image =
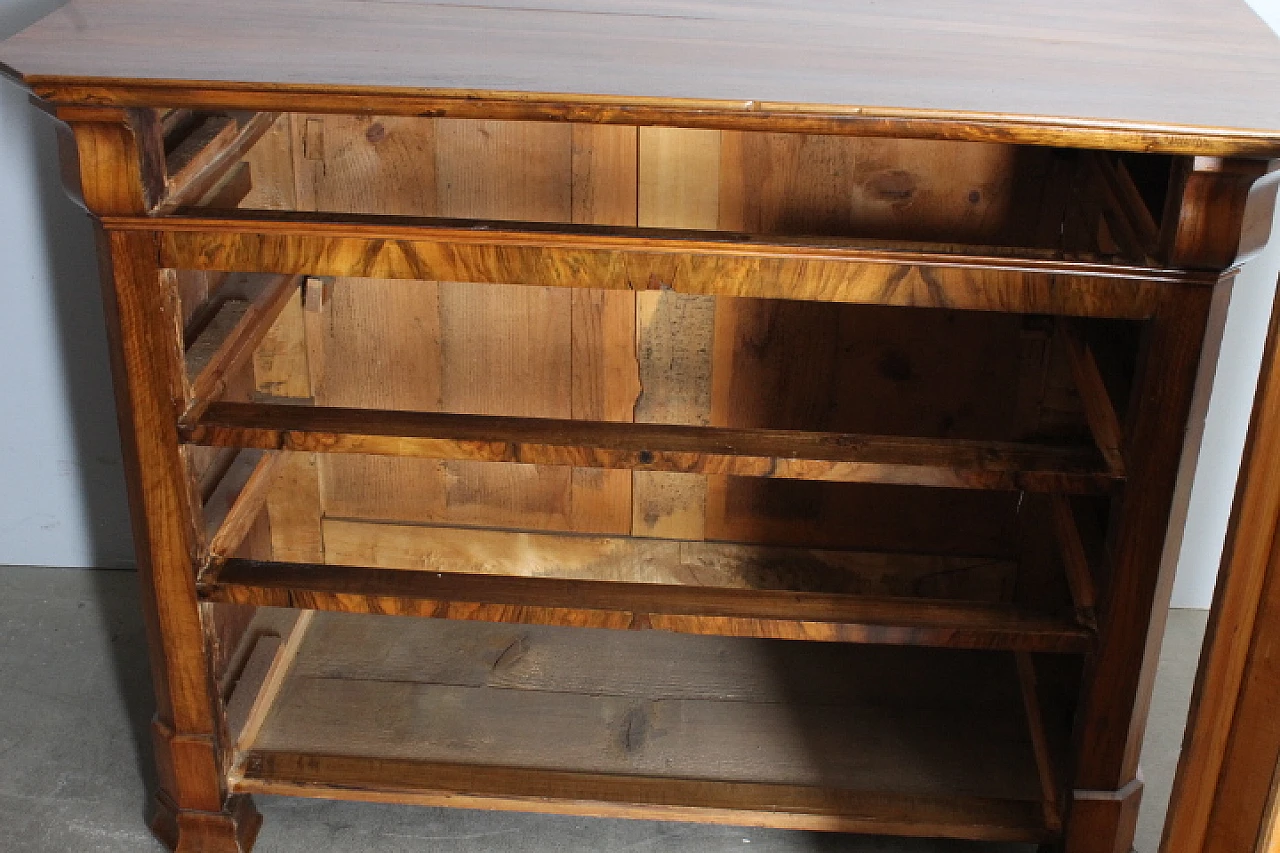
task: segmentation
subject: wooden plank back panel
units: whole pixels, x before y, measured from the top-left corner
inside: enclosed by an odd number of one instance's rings
[[[397,524],[376,524],[329,519],[323,521],[327,563],[335,565],[364,566],[420,571],[593,580],[607,580],[738,589],[783,590],[1009,603],[1014,595],[1016,568],[1014,561],[985,557],[922,555],[790,548],[623,537],[587,536]]]
[[[362,400],[373,406],[436,409],[440,403],[438,285],[424,282],[410,288],[391,281],[365,280],[356,285],[340,278],[334,282],[331,305],[321,330],[326,355],[324,380],[314,392],[318,405],[339,405],[348,400]],[[295,114],[291,118],[299,208],[311,210],[384,211],[411,213],[435,210],[435,123],[411,119]],[[440,501],[438,478],[430,476],[441,463],[394,459],[358,460],[319,458],[315,462],[322,487],[321,510],[328,514],[350,505],[395,511],[405,501],[434,508]]]
[[[660,290],[636,294],[636,350],[640,368],[641,392],[634,409],[637,423],[674,423],[709,424],[715,299]],[[715,229],[718,222],[721,131],[646,127],[639,130],[639,160],[638,222],[639,226],[699,229]],[[704,538],[707,479],[704,475],[657,472],[634,472],[632,533],[647,536],[699,539]]]
[[[1014,197],[1019,151],[1008,145],[726,131],[722,135],[720,228],[760,233],[861,236],[911,240],[992,243],[1008,237],[1006,225]]]
[[[494,287],[469,283],[442,283],[440,303],[442,409],[446,411],[492,414],[521,412],[534,417],[570,417],[572,405],[571,293],[564,289],[535,287]],[[437,214],[449,217],[568,222],[572,212],[571,126],[485,121],[442,121],[437,123]],[[446,462],[444,466],[446,513],[473,523],[520,527],[525,516],[543,517],[545,526],[569,526],[571,470],[537,466],[479,466],[465,462]]]
[[[497,287],[448,282],[411,285],[363,281],[357,289],[338,282],[328,349],[349,365],[328,371],[322,403],[340,406],[374,393],[385,408],[572,417],[578,390],[580,417],[627,418],[626,362],[602,344],[615,337],[625,346],[632,335],[628,293],[601,299],[552,288]],[[349,209],[390,193],[397,199],[387,212],[568,222],[576,216],[599,224],[626,223],[628,206],[634,218],[634,151],[626,128],[591,129],[523,123],[361,119],[306,117],[303,147],[323,155],[323,168],[313,172],[319,209]],[[530,466],[494,466],[462,461],[325,459],[325,513],[335,516],[619,532],[629,511],[630,484],[619,475]],[[398,186],[402,174],[408,177],[405,190]]]
[[[681,295],[474,284],[339,279],[322,322],[325,377],[315,388],[316,403],[324,405],[650,422],[894,432],[943,436],[1019,438],[1027,402],[1018,385],[1037,393],[1045,382],[1027,384],[1023,327],[1017,317]],[[1012,180],[1026,154],[1004,145],[626,127],[298,114],[286,118],[294,134],[288,144],[269,133],[262,143],[294,156],[298,205],[319,210],[758,231],[782,234],[894,233],[909,219],[926,239],[945,233],[980,240],[1000,232],[1017,201]],[[1009,556],[1017,517],[1010,497],[819,483],[767,483],[748,478],[332,455],[315,462],[325,516],[348,521],[421,523],[839,548],[902,548],[913,542],[942,552]],[[929,523],[918,502],[953,524]]]
[[[572,418],[624,422],[633,420],[640,389],[639,365],[633,345],[636,334],[636,295],[622,291],[573,289],[572,293]],[[575,124],[572,130],[572,221],[578,223],[633,226],[637,224],[638,166],[638,128]],[[633,477],[629,471],[577,468],[572,471],[571,520],[574,531],[622,534],[631,531]]]
[[[1016,316],[803,303],[797,301],[720,298],[716,308],[712,424],[719,426],[765,426],[783,429],[853,429],[874,433],[1023,437],[1016,431],[1022,327]],[[1008,146],[733,132],[722,133],[718,228],[756,233],[888,236],[996,241],[1008,232],[1024,154]],[[900,519],[919,517],[913,506],[917,499],[946,502],[947,495],[922,496],[885,489],[767,482],[749,478],[711,477],[708,489],[706,529],[707,538],[800,544],[852,542],[889,531],[917,541],[922,531],[908,529]],[[991,520],[1010,517],[1002,508],[975,527],[1008,536],[1013,528]],[[886,518],[882,503],[887,497],[899,511]],[[961,497],[952,511],[971,506]]]

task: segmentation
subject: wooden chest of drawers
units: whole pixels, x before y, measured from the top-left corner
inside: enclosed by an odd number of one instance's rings
[[[636,10],[448,4],[75,2],[0,48],[0,55],[66,125],[69,182],[99,222],[103,281],[158,695],[159,835],[179,851],[248,850],[261,823],[248,795],[265,793],[1038,843],[1076,853],[1127,850],[1141,792],[1137,756],[1203,411],[1235,265],[1267,238],[1280,124],[1237,87],[1280,78],[1266,29],[1237,5],[1094,7],[1060,21],[1045,6],[905,4],[893,14],[839,5],[649,3]],[[1155,16],[1152,32],[1125,29],[1126,14]]]

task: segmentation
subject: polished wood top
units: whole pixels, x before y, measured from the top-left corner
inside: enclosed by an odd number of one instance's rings
[[[426,95],[507,103],[537,101],[544,116],[621,121],[619,115],[573,114],[571,107],[640,109],[639,120],[708,125],[713,115],[750,119],[777,112],[842,120],[882,134],[994,139],[1210,154],[1280,154],[1280,41],[1242,0],[896,0],[887,3],[840,0],[641,0],[625,4],[594,0],[76,0],[0,46],[0,62],[54,101],[288,108],[339,90],[358,96],[393,95],[405,113],[410,99]],[[672,115],[677,107],[695,117],[685,122]]]

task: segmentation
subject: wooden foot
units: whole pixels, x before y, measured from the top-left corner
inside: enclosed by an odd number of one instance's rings
[[[1143,783],[1138,777],[1117,791],[1093,791],[1075,790],[1073,794],[1067,829],[1064,853],[1131,853],[1136,827]]]
[[[221,812],[208,812],[179,809],[163,792],[157,795],[157,809],[151,823],[152,832],[168,847],[176,853],[250,853],[262,823],[262,818],[248,795],[237,795],[230,797]]]

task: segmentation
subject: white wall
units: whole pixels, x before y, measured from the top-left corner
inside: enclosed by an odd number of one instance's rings
[[[98,287],[88,215],[70,202],[61,188],[53,120],[30,105],[24,89],[0,79],[0,558],[0,560],[0,564],[56,565],[60,566],[129,565],[131,550]],[[0,38],[10,35],[61,4],[60,0],[0,0]]]
[[[1249,419],[1280,263],[1280,218],[1278,214],[1271,240],[1264,252],[1244,268],[1235,284],[1196,473],[1172,601],[1173,607],[1206,608],[1210,606]],[[1280,0],[1246,0],[1273,29],[1280,33]],[[1274,97],[1274,93],[1259,93],[1260,97]]]
[[[88,217],[66,199],[60,185],[52,120],[30,107],[18,86],[0,82],[0,365],[0,511],[0,563],[69,566],[128,564],[130,551],[127,519],[105,350]],[[1209,413],[1174,595],[1175,607],[1208,607],[1234,487],[1280,260],[1280,226],[1270,248],[1240,275],[1229,314],[1227,333]],[[0,0],[0,37],[7,36],[60,4],[59,0]],[[1280,0],[1249,0],[1274,28],[1280,30]]]

